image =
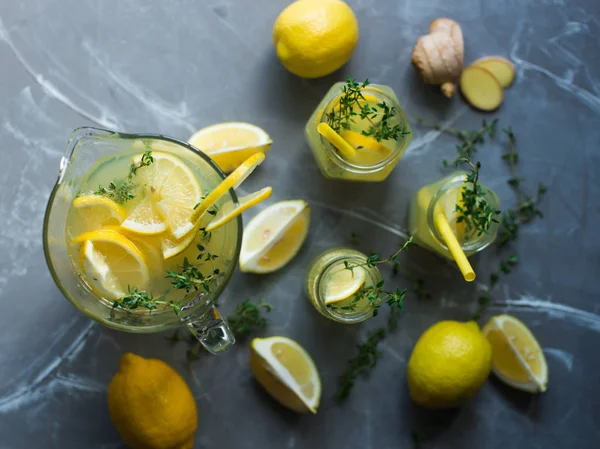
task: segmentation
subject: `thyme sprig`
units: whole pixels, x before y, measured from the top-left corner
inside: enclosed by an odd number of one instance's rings
[[[483,119],[481,128],[473,131],[457,129],[433,122],[422,117],[415,117],[418,122],[425,124],[445,133],[452,135],[460,141],[456,146],[456,154],[452,161],[442,160],[443,167],[465,165],[469,166],[470,171],[467,175],[462,191],[461,201],[456,204],[457,223],[464,222],[466,238],[467,240],[475,235],[487,234],[492,224],[500,222],[496,217],[502,212],[491,207],[486,199],[486,193],[479,183],[481,167],[481,162],[473,160],[479,145],[483,144],[487,138],[495,138],[498,118],[489,122]]]
[[[134,182],[134,178],[140,168],[148,166],[155,162],[150,150],[147,150],[143,153],[139,162],[130,164],[129,173],[126,178],[110,182],[106,188],[101,185],[92,194],[104,196],[120,204],[124,203],[135,198],[137,186]]]
[[[199,268],[189,262],[187,257],[184,258],[180,272],[168,271],[166,277],[171,280],[171,284],[177,289],[185,290],[188,294],[192,290],[198,291],[203,290],[206,292],[210,292],[211,285],[218,277],[220,270],[215,266],[214,261],[219,257],[211,252],[204,246],[198,243],[197,247],[199,251],[197,259],[203,262],[210,262],[212,267],[210,275],[204,275]]]
[[[145,308],[151,311],[156,309],[160,306],[167,306],[172,307],[175,313],[179,314],[181,310],[181,307],[172,301],[165,301],[163,295],[155,298],[152,294],[134,287],[129,286],[127,295],[119,299],[113,301],[113,309],[118,308],[133,310],[140,307]]]
[[[378,142],[385,140],[393,140],[397,141],[403,136],[410,134],[406,127],[397,124],[390,127],[390,122],[397,112],[395,106],[390,106],[384,101],[378,102],[373,107],[363,95],[363,89],[370,85],[369,79],[359,83],[350,77],[348,77],[345,85],[342,86],[338,104],[333,107],[330,111],[326,113],[326,122],[337,132],[351,129],[352,125],[356,123],[356,119],[365,120],[369,122],[367,130],[360,131],[362,135],[373,138]]]
[[[381,351],[378,350],[378,345],[386,337],[386,330],[383,328],[377,328],[370,333],[365,343],[357,345],[358,353],[348,361],[348,365],[347,369],[338,379],[338,388],[334,395],[335,398],[339,403],[348,397],[355,384],[356,379],[360,375],[367,376],[376,365],[377,361],[381,356]]]
[[[230,328],[237,339],[242,340],[246,338],[254,331],[265,328],[267,324],[267,319],[261,315],[261,311],[270,312],[273,310],[273,306],[261,299],[259,303],[257,304],[252,303],[249,299],[246,299],[237,307],[234,314],[230,315],[227,319]]]

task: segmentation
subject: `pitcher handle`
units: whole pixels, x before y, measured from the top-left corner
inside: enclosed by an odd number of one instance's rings
[[[221,316],[215,307],[211,307],[211,309],[199,320],[187,324],[188,328],[207,351],[214,355],[218,354],[227,350],[235,344],[235,337],[225,320]]]

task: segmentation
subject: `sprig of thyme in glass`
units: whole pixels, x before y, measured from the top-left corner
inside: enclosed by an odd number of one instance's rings
[[[488,232],[492,223],[499,223],[499,219],[494,218],[502,212],[493,208],[486,200],[485,193],[479,182],[479,178],[481,166],[481,162],[473,163],[469,158],[462,158],[457,161],[457,164],[467,164],[471,170],[467,175],[461,193],[461,201],[454,206],[457,213],[456,223],[465,223],[465,234],[469,237],[475,234],[478,236]]]
[[[348,361],[348,368],[338,379],[338,388],[334,395],[335,399],[340,402],[347,398],[355,384],[356,379],[360,375],[367,376],[376,365],[377,361],[381,356],[381,351],[377,350],[379,343],[386,337],[386,330],[383,328],[377,328],[370,333],[365,343],[357,345],[358,353]]]
[[[105,196],[110,199],[120,204],[124,203],[135,198],[135,194],[136,186],[134,182],[134,178],[138,170],[143,167],[151,165],[154,161],[154,159],[151,154],[151,150],[146,150],[138,163],[131,163],[128,176],[125,179],[119,180],[109,183],[107,187],[100,185],[97,190],[92,194]]]
[[[385,302],[391,307],[396,307],[399,311],[403,310],[403,302],[406,295],[406,289],[384,290],[384,280],[380,280],[377,284],[363,287],[357,291],[349,304],[342,305],[332,304],[327,305],[329,308],[342,310],[355,311],[358,304],[367,300],[371,307],[373,317],[377,316],[381,303]],[[401,252],[405,251],[413,242],[413,237],[411,236],[402,244],[398,250],[388,257],[382,260],[378,254],[372,254],[362,263],[351,263],[344,260],[344,267],[354,273],[354,269],[362,267],[373,268],[380,264],[391,263],[395,265],[398,264],[397,258]]]
[[[272,305],[262,300],[257,304],[252,303],[249,299],[246,299],[237,307],[235,313],[226,318],[231,330],[237,339],[241,340],[246,338],[254,331],[265,328],[267,324],[267,319],[260,314],[262,310],[269,312],[274,309]]]
[[[451,162],[444,160],[442,162],[444,167],[457,166],[464,164],[469,165],[470,171],[467,175],[462,191],[462,201],[456,205],[457,223],[464,222],[467,239],[474,234],[479,236],[488,232],[492,223],[500,223],[495,217],[500,215],[501,211],[493,209],[486,200],[485,192],[479,183],[481,165],[479,161],[473,163],[473,157],[478,150],[477,146],[484,143],[487,137],[494,138],[496,134],[497,118],[488,123],[483,119],[481,128],[473,131],[457,129],[433,122],[422,117],[416,117],[417,121],[433,127],[433,128],[456,137],[461,142],[456,147],[456,155]]]
[[[352,124],[356,124],[356,118],[369,121],[369,129],[361,131],[362,135],[373,138],[379,142],[383,140],[393,140],[398,141],[402,136],[410,134],[408,130],[399,124],[390,126],[390,122],[397,112],[395,106],[390,106],[384,101],[378,103],[374,106],[371,106],[363,95],[362,90],[370,85],[369,79],[359,83],[350,77],[348,77],[345,85],[342,86],[338,105],[334,106],[326,115],[326,123],[337,132],[351,129]]]
[[[143,290],[140,290],[136,287],[128,287],[128,294],[125,296],[113,302],[113,309],[118,308],[129,310],[133,310],[140,307],[145,308],[151,311],[156,309],[160,306],[167,306],[172,307],[175,313],[179,314],[181,310],[181,307],[172,301],[165,301],[163,296],[155,298],[153,295]]]
[[[211,262],[212,267],[211,274],[205,275],[201,272],[199,268],[189,262],[187,257],[184,258],[183,264],[179,272],[168,271],[166,277],[171,280],[171,284],[177,289],[185,290],[188,294],[192,290],[198,291],[202,289],[206,292],[210,292],[211,283],[216,280],[220,273],[219,269],[215,267],[214,261],[218,256],[210,252],[207,248],[198,243],[197,247],[199,251],[197,259],[206,262]]]

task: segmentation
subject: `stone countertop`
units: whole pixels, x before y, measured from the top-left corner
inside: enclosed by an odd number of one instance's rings
[[[600,306],[595,278],[600,272],[600,156],[597,147],[600,140],[600,3],[594,0],[479,1],[349,0],[358,17],[362,38],[350,63],[331,76],[311,81],[298,79],[281,68],[272,48],[271,27],[286,0],[174,0],[170,2],[51,0],[0,1],[0,306],[0,448],[123,448],[106,406],[107,386],[125,351],[164,360],[182,372],[192,389],[201,413],[195,448],[411,448],[413,432],[419,436],[421,448],[595,448],[600,435],[600,358]],[[186,363],[186,344],[166,341],[168,334],[134,335],[108,330],[80,315],[60,294],[45,265],[41,242],[43,214],[70,131],[86,124],[126,131],[163,133],[183,139],[207,124],[234,120],[249,121],[265,129],[275,141],[266,162],[243,187],[249,191],[272,184],[274,201],[302,198],[313,208],[310,237],[296,259],[279,272],[264,276],[236,274],[221,301],[227,313],[244,298],[265,298],[275,306],[263,335],[283,335],[296,339],[311,353],[320,370],[325,390],[318,416],[298,416],[275,404],[254,382],[247,366],[248,344],[242,342],[225,355]],[[477,128],[483,118],[496,117],[517,134],[521,170],[531,188],[539,180],[550,188],[541,206],[545,217],[524,228],[514,249],[521,257],[518,267],[494,292],[494,301],[483,317],[506,312],[521,318],[539,338],[550,367],[550,389],[536,397],[513,390],[492,377],[474,399],[458,410],[430,413],[414,406],[407,395],[405,365],[416,339],[429,326],[440,319],[467,319],[475,309],[479,285],[465,285],[451,265],[416,247],[402,262],[404,268],[427,281],[433,298],[421,301],[409,293],[399,329],[381,344],[382,357],[367,381],[359,380],[349,400],[338,406],[332,399],[337,377],[369,329],[385,324],[385,315],[357,326],[342,326],[317,315],[303,295],[303,277],[312,257],[335,245],[348,245],[351,231],[361,236],[363,250],[385,251],[405,236],[408,200],[420,186],[441,176],[440,160],[454,154],[454,141],[438,132],[414,126],[414,141],[386,183],[366,185],[326,181],[319,173],[303,137],[304,122],[332,83],[348,75],[392,86],[410,115],[423,115],[455,127]],[[509,57],[517,67],[518,77],[497,114],[475,113],[459,96],[450,101],[421,83],[408,61],[416,38],[425,33],[431,20],[441,15],[460,20],[466,41],[466,63],[491,53]],[[507,170],[499,158],[507,143],[501,138],[480,152],[488,185],[497,191],[504,205],[513,206]],[[491,248],[473,260],[481,279],[486,279],[504,254]],[[390,282],[409,286],[409,281],[383,273]]]

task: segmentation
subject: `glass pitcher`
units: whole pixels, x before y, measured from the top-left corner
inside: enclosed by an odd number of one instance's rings
[[[226,176],[210,158],[187,143],[166,136],[145,134],[127,134],[95,128],[79,128],[72,133],[67,145],[67,150],[60,162],[58,178],[50,197],[45,214],[43,234],[44,252],[49,269],[55,282],[66,298],[83,314],[113,329],[136,333],[149,333],[162,331],[185,324],[210,353],[216,354],[229,348],[235,341],[233,334],[214,306],[232,276],[240,252],[242,233],[241,215],[219,229],[218,248],[220,270],[209,291],[193,290],[179,303],[181,310],[176,314],[172,308],[162,308],[151,310],[140,308],[133,310],[114,307],[113,300],[105,297],[86,282],[69,255],[67,219],[70,207],[88,176],[101,164],[113,159],[121,153],[142,152],[139,148],[173,154],[193,167],[195,172],[201,175],[197,179],[203,192],[208,192],[216,187]],[[238,200],[234,191],[230,190],[220,202],[237,204]]]

